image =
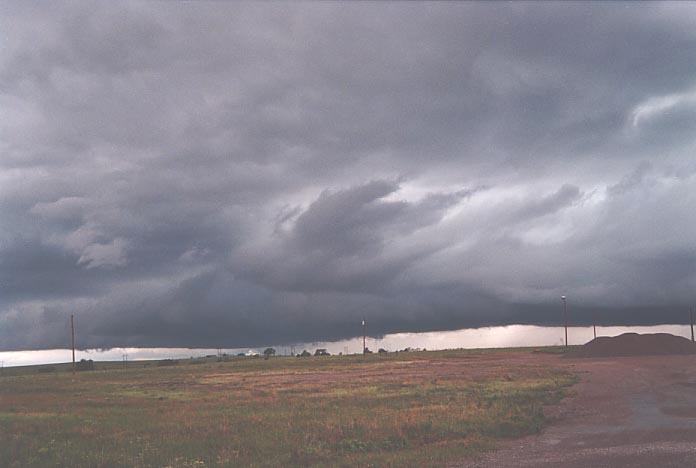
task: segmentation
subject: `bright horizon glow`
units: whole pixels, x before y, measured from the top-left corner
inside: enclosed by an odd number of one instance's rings
[[[562,345],[564,327],[547,327],[528,325],[503,326],[447,331],[387,334],[380,338],[367,337],[367,347],[375,352],[381,347],[391,352],[409,347],[436,350],[464,348],[470,349],[547,346]],[[130,361],[168,359],[185,359],[217,354],[217,348],[114,348],[107,350],[76,350],[76,360],[89,359],[96,361],[121,361],[125,353]],[[0,361],[4,367],[11,367],[29,365],[65,363],[71,361],[71,349],[52,349],[50,350],[10,351],[0,352]],[[362,336],[333,342],[314,342],[291,345],[273,346],[279,355],[288,355],[292,347],[299,354],[304,348],[312,352],[318,348],[325,348],[332,354],[353,354],[360,353],[362,348]],[[597,326],[597,336],[614,336],[629,332],[642,333],[668,333],[690,339],[690,325],[665,325],[650,326]],[[569,345],[583,344],[593,339],[593,326],[585,327],[569,327]],[[221,349],[222,353],[235,354],[251,351],[262,352],[265,347],[259,348],[231,348]]]

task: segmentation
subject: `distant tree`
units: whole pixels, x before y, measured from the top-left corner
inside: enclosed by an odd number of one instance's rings
[[[385,353],[389,352],[387,350],[383,348],[379,348],[378,353]]]
[[[364,350],[364,354],[372,354],[373,352],[367,347],[365,347]]]
[[[317,349],[314,354],[316,356],[330,356],[330,353],[325,349]]]
[[[306,350],[303,350],[302,353],[298,354],[298,357],[307,357],[311,356],[311,353]]]
[[[94,364],[93,360],[89,360],[81,359],[80,361],[76,363],[76,369],[79,371],[87,371],[94,370]]]
[[[264,354],[264,358],[267,359],[270,357],[275,355],[276,354],[276,350],[273,348],[269,348],[266,348],[263,353]]]

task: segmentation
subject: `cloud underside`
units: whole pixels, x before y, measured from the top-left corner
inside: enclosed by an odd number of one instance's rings
[[[450,329],[512,323],[559,325],[560,294],[568,295],[575,324],[645,324],[686,322],[696,286],[696,163],[694,158],[696,109],[696,10],[691,4],[123,4],[110,5],[6,3],[0,10],[0,27],[5,33],[0,55],[0,350],[65,347],[69,314],[76,314],[81,347],[144,346],[237,347],[337,339],[358,335],[361,317],[368,317],[371,333]]]

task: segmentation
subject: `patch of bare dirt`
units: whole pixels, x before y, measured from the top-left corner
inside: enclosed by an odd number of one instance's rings
[[[541,434],[511,441],[501,444],[498,450],[487,454],[477,460],[466,460],[454,465],[461,467],[495,467],[506,468],[559,467],[568,468],[591,467],[675,467],[696,466],[696,395],[691,384],[696,381],[696,357],[689,355],[652,356],[573,359],[558,358],[557,365],[566,365],[580,375],[582,381],[571,389],[571,397],[567,398],[557,407],[551,408],[552,422]]]

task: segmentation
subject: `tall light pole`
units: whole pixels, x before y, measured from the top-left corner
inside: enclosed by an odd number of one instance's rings
[[[75,344],[74,323],[74,316],[75,315],[71,314],[71,336],[72,358],[72,368],[73,374],[75,371]]]
[[[366,322],[364,318],[362,319],[363,337],[363,354],[367,353],[366,352]]]
[[[565,347],[569,346],[568,345],[568,327],[567,306],[567,299],[565,295],[564,294],[561,298],[561,299],[563,303],[564,325],[565,331]]]

